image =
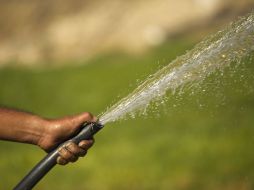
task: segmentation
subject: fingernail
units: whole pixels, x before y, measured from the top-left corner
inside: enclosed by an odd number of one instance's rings
[[[97,122],[98,122],[98,118],[94,116],[93,115],[92,121]]]
[[[67,163],[67,161],[63,159],[59,156],[57,159],[57,163],[60,165],[66,165]]]
[[[86,141],[81,141],[79,144],[80,147],[82,147],[86,145],[87,144]]]

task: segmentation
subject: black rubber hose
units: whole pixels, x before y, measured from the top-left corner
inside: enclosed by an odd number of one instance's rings
[[[68,140],[60,145],[55,149],[47,155],[29,172],[19,183],[14,189],[15,190],[29,190],[33,188],[52,168],[56,165],[56,160],[58,156],[59,156],[58,151],[59,148],[64,146],[71,141],[77,144],[81,141],[91,139],[95,133],[96,134],[102,127],[104,126],[98,123],[85,123],[81,129],[81,131],[74,137],[69,140]]]

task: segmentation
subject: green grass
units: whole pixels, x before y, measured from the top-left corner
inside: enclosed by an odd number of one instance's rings
[[[77,163],[63,167],[57,166],[34,189],[81,189],[102,190],[125,189],[200,190],[204,189],[211,190],[249,190],[254,188],[254,154],[253,150],[254,136],[254,88],[253,79],[254,67],[251,58],[243,60],[242,66],[227,69],[222,77],[218,72],[206,79],[201,86],[186,91],[180,96],[174,96],[169,93],[169,101],[156,112],[145,118],[139,118],[110,124],[96,136],[96,144],[89,152],[88,156]],[[160,47],[140,56],[132,56],[116,53],[99,56],[79,66],[68,66],[57,69],[40,69],[4,68],[0,70],[0,104],[30,111],[44,116],[53,118],[85,111],[89,111],[98,116],[105,108],[127,94],[136,87],[136,80],[144,78],[155,71],[161,66],[193,47],[194,41],[186,39],[182,40],[178,39],[167,43]],[[0,160],[0,189],[10,189],[46,154],[35,146],[1,141],[0,146],[1,155]]]

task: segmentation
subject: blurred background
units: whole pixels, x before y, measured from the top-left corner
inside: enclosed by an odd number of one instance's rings
[[[254,0],[177,0],[134,0],[125,1],[121,0],[78,0],[74,1],[64,0],[45,1],[31,0],[20,1],[16,0],[0,0],[0,105],[22,109],[50,118],[59,117],[84,111],[89,111],[97,115],[101,114],[106,108],[132,91],[139,82],[191,48],[205,37],[223,29],[227,24],[252,11],[254,7]],[[84,189],[99,190],[130,189],[195,190],[199,189],[216,190],[254,190],[254,155],[253,151],[254,135],[254,74],[253,55],[249,55],[240,66],[226,69],[223,75],[216,73],[210,77],[193,93],[185,91],[178,95],[167,94],[169,101],[155,112],[147,116],[109,124],[100,134],[96,135],[96,144],[86,157],[77,163],[54,168],[34,189]],[[0,146],[1,153],[0,162],[0,189],[12,189],[19,181],[46,153],[34,146],[1,141]]]

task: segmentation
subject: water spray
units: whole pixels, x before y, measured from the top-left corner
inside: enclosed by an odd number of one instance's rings
[[[56,161],[59,155],[58,150],[59,149],[65,146],[70,142],[74,142],[75,144],[79,144],[80,141],[85,140],[91,139],[93,136],[95,134],[101,129],[103,128],[103,124],[97,123],[91,122],[93,123],[84,123],[81,128],[77,135],[68,140],[64,142],[57,147],[48,154],[30,171],[19,183],[14,189],[15,190],[28,190],[32,189],[46,174],[58,163]]]

